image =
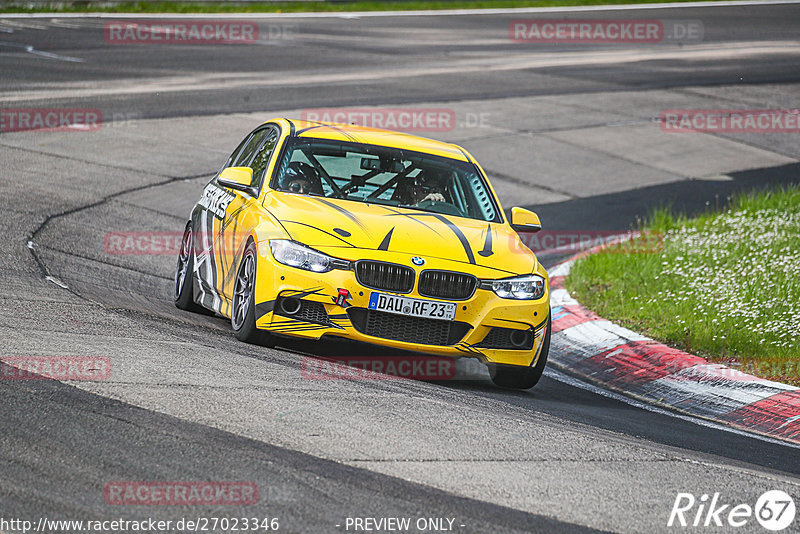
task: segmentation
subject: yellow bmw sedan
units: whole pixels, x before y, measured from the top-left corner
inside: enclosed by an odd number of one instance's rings
[[[487,365],[495,385],[525,389],[535,386],[543,372],[550,345],[549,275],[516,233],[541,229],[537,214],[514,207],[508,220],[481,166],[460,146],[401,133],[342,124],[275,119],[260,125],[242,141],[215,177],[205,187],[187,222],[180,250],[174,288],[175,305],[184,310],[207,309],[228,318],[239,341],[270,345],[280,336],[310,339],[337,337],[433,355],[477,358]]]

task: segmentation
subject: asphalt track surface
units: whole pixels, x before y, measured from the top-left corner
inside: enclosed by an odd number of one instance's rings
[[[344,532],[347,517],[449,517],[459,532],[573,532],[584,528],[627,532],[664,531],[677,492],[720,494],[725,503],[753,503],[765,490],[780,489],[800,498],[800,451],[796,448],[639,407],[551,372],[530,392],[495,389],[481,372],[455,382],[305,380],[299,372],[302,355],[370,353],[362,346],[287,343],[275,350],[236,343],[225,320],[180,312],[170,302],[173,255],[117,255],[102,246],[108,231],[178,231],[205,183],[245,133],[272,115],[299,116],[303,109],[339,106],[393,106],[452,109],[459,123],[452,130],[428,135],[462,143],[486,166],[506,208],[516,203],[537,209],[547,229],[625,230],[654,206],[667,202],[691,212],[722,203],[733,191],[798,180],[800,148],[796,134],[667,134],[652,121],[666,108],[797,108],[800,95],[800,4],[786,4],[548,14],[279,18],[259,21],[268,37],[256,45],[124,46],[104,42],[101,18],[0,18],[0,101],[4,108],[80,107],[102,110],[106,124],[99,131],[1,133],[0,203],[5,217],[0,284],[2,355],[110,356],[114,373],[106,382],[2,381],[0,390],[0,512],[3,518],[80,519],[219,516],[278,517],[285,532]],[[536,45],[509,42],[508,23],[515,18],[634,18],[702,21],[703,40],[680,44]],[[108,482],[137,480],[248,480],[259,485],[259,503],[242,508],[108,506],[102,496]],[[761,529],[753,519],[742,531]]]

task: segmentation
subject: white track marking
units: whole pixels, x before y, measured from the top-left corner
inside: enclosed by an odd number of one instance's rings
[[[4,15],[0,15],[0,19],[5,25],[10,26],[14,28],[22,30],[26,29],[43,30],[47,29],[47,24],[38,21],[36,22],[22,22],[14,20],[2,20],[7,17]]]
[[[47,280],[64,289],[69,289],[67,285],[63,282],[49,275],[44,278]]]
[[[81,58],[60,55],[35,49],[32,45],[28,45],[20,43],[13,43],[2,41],[0,41],[0,47],[8,47],[23,50],[21,51],[50,59],[69,62],[85,62],[85,60]]]

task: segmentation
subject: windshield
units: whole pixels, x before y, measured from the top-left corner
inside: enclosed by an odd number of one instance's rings
[[[293,138],[289,141],[283,158],[270,185],[273,189],[300,194],[313,195],[408,208],[493,222],[500,222],[499,210],[483,178],[474,164],[427,154],[371,145],[316,139]]]

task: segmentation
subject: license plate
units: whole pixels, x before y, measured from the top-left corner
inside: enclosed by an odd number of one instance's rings
[[[456,304],[452,303],[432,301],[394,295],[373,292],[370,296],[369,309],[404,315],[427,318],[446,320],[454,320],[456,308]]]

